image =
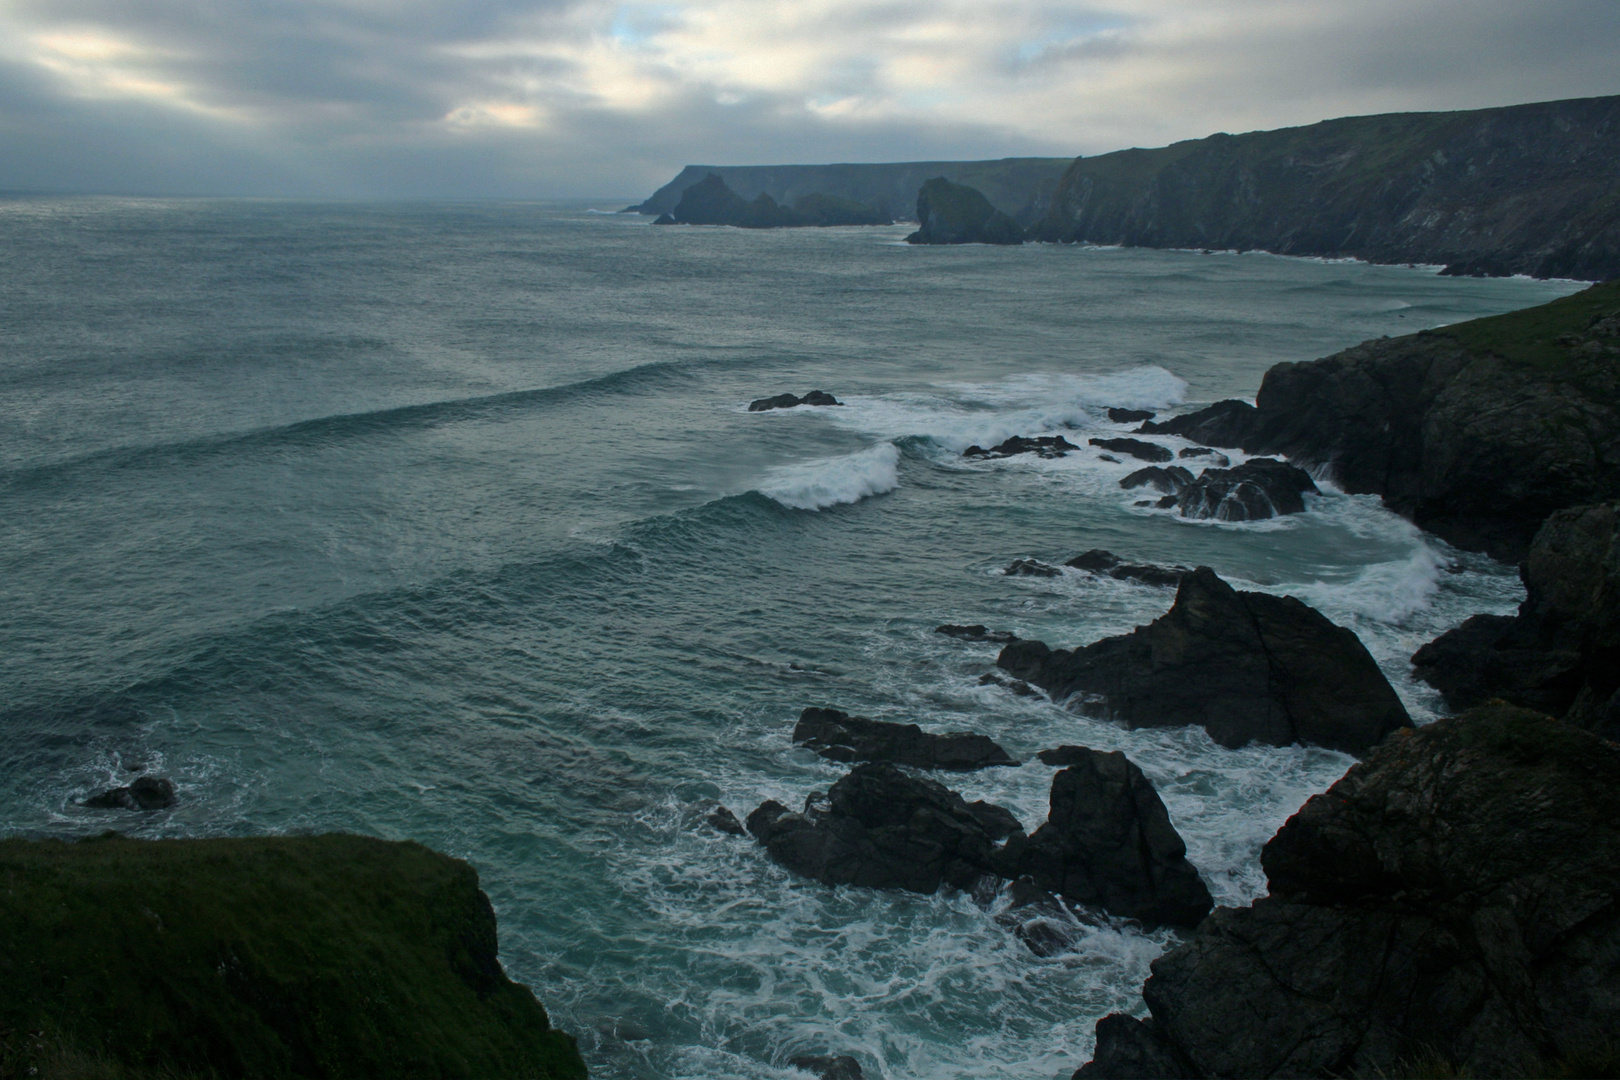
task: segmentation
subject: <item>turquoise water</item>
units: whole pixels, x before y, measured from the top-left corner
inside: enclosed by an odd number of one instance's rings
[[[1199,731],[1129,731],[977,683],[996,651],[932,633],[939,622],[977,622],[1069,646],[1126,630],[1165,611],[1169,591],[1069,573],[1053,580],[1001,576],[1014,557],[1058,561],[1095,546],[1141,560],[1208,564],[1239,585],[1298,595],[1360,634],[1419,718],[1437,703],[1407,677],[1406,655],[1469,613],[1510,610],[1520,596],[1513,569],[1449,549],[1365,499],[1325,490],[1302,516],[1259,524],[1201,524],[1137,506],[1116,481],[1132,468],[1084,451],[1059,460],[962,461],[960,450],[1015,434],[1115,435],[1106,406],[1164,408],[1254,393],[1268,365],[1323,355],[1361,340],[1525,306],[1574,290],[1572,283],[1439,278],[1432,270],[1240,255],[1060,247],[917,249],[899,242],[906,228],[765,231],[661,227],[572,205],[390,205],[30,199],[0,205],[0,831],[74,836],[114,826],[145,837],[346,830],[420,841],[473,862],[499,912],[503,961],[580,1040],[595,1077],[792,1077],[795,1053],[853,1053],[872,1077],[1060,1077],[1088,1058],[1096,1018],[1138,1004],[1139,981],[1169,937],[1116,923],[1093,927],[1072,953],[1038,959],[968,898],[833,890],[788,876],[752,846],[701,824],[717,800],[742,815],[769,796],[795,805],[843,771],[788,744],[796,714],[810,704],[992,735],[1020,759],[1062,742],[1123,749],[1153,778],[1218,902],[1242,904],[1264,889],[1257,850],[1301,801],[1339,777],[1351,759],[1317,749],[1220,749]],[[1037,763],[962,777],[952,784],[1040,824],[1053,769]],[[139,817],[76,806],[136,765],[175,779],[179,805]],[[750,398],[818,387],[847,406],[748,414]]]

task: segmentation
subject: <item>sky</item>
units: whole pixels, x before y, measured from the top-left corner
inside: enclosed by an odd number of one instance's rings
[[[1020,155],[1071,156],[1376,112],[1461,109],[1620,93],[1620,0],[814,0],[677,0],[634,4],[595,0],[0,0],[0,191],[364,198],[642,198],[686,165],[978,159]]]

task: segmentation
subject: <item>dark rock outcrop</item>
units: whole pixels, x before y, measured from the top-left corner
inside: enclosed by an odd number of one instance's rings
[[[1178,494],[1195,480],[1191,471],[1179,465],[1172,465],[1167,468],[1159,466],[1148,466],[1131,473],[1119,481],[1120,487],[1129,490],[1145,486],[1150,487],[1162,494]]]
[[[1537,307],[1397,338],[1372,341],[1321,360],[1278,365],[1267,371],[1254,407],[1231,401],[1140,429],[1263,454],[1278,454],[1307,467],[1326,466],[1346,492],[1379,494],[1390,508],[1459,547],[1514,561],[1521,560],[1541,523],[1555,510],[1620,498],[1620,281],[1606,283]]]
[[[1362,755],[1393,731],[1411,725],[1404,706],[1353,631],[1335,624],[1295,598],[1236,591],[1205,566],[1182,576],[1174,605],[1165,616],[1130,633],[1075,650],[1053,650],[1037,640],[1009,644],[998,657],[997,666],[1047,691],[1056,701],[1076,695],[1082,708],[1131,727],[1202,725],[1219,744],[1234,748],[1253,742],[1280,745],[1306,743]]]
[[[1043,240],[1154,247],[1270,251],[1288,255],[1350,256],[1374,262],[1448,264],[1448,273],[1524,274],[1602,280],[1620,276],[1620,225],[1612,204],[1614,176],[1620,167],[1620,97],[1608,96],[1460,112],[1408,113],[1334,119],[1304,127],[1231,135],[1223,133],[1158,149],[1132,149],[1075,160],[1057,186],[1047,218],[1035,233]]]
[[[1027,876],[1034,885],[1074,902],[1153,924],[1195,926],[1212,908],[1211,894],[1185,856],[1185,847],[1154,788],[1138,767],[1118,751],[1109,753],[1080,747],[1061,747],[1051,756],[1070,764],[1053,778],[1048,821],[1027,838],[1010,841],[1003,859],[1013,876]]]
[[[126,809],[148,811],[163,809],[173,805],[176,800],[173,783],[165,778],[143,776],[136,779],[128,786],[115,787],[84,800],[83,806],[102,809]]]
[[[1180,566],[1163,567],[1155,565],[1125,563],[1117,555],[1102,549],[1091,549],[1067,561],[1064,565],[1120,580],[1133,580],[1156,586],[1178,586],[1182,577],[1191,572],[1191,568]]]
[[[984,819],[995,819],[981,807],[979,814],[956,793],[933,781],[909,775],[887,762],[860,763],[829,789],[822,809],[813,795],[805,813],[793,813],[779,803],[770,800],[748,816],[747,827],[775,861],[793,871],[826,884],[902,889],[931,895],[943,885],[969,890],[979,877],[997,874],[996,836]]]
[[[717,805],[711,813],[705,819],[707,823],[719,831],[729,835],[746,835],[746,829],[730,809],[723,805]]]
[[[1041,692],[1023,680],[1011,679],[994,672],[987,672],[978,679],[978,686],[994,685],[1002,687],[1021,697],[1033,697],[1042,696]]]
[[[860,1065],[854,1057],[847,1055],[800,1055],[790,1059],[788,1064],[797,1069],[815,1074],[818,1080],[863,1080],[863,1073]]]
[[[1440,689],[1450,707],[1459,709],[1496,698],[1562,717],[1612,739],[1620,738],[1620,559],[1620,503],[1565,509],[1550,516],[1538,531],[1521,570],[1527,594],[1517,616],[1477,615],[1421,648],[1412,658],[1417,677]]]
[[[718,174],[710,172],[704,179],[685,188],[671,211],[661,215],[654,224],[725,225],[758,229],[787,227],[892,224],[892,220],[872,207],[853,200],[816,192],[798,199],[791,207],[779,204],[769,193],[761,192],[749,201],[732,190]]]
[[[797,407],[801,405],[814,406],[841,406],[842,404],[832,395],[820,390],[813,390],[801,397],[786,392],[769,398],[756,399],[749,404],[748,411],[755,412]]]
[[[1421,1062],[1430,1075],[1603,1075],[1614,1066],[1613,1032],[1620,1029],[1620,904],[1620,750],[1575,727],[1499,704],[1395,737],[1293,816],[1262,851],[1271,893],[1245,909],[1218,909],[1185,944],[1156,959],[1143,991],[1152,1019],[1111,1016],[1098,1023],[1095,1059],[1074,1075],[1079,1078],[1141,1077],[1406,1075]]]
[[[1052,578],[1061,576],[1061,569],[1033,559],[1018,559],[1009,564],[1002,572],[1007,576],[1026,576]]]
[[[1119,437],[1121,438],[1089,438],[1089,444],[1107,450],[1135,457],[1141,460],[1158,463],[1168,462],[1174,460],[1174,454],[1167,448],[1159,444],[1137,439]]]
[[[1019,640],[1016,635],[1006,631],[991,631],[981,624],[963,625],[946,624],[936,627],[935,632],[973,642],[1008,643]]]
[[[1059,435],[1055,436],[1023,437],[1014,436],[987,450],[976,445],[969,446],[963,453],[963,457],[1001,458],[1026,453],[1033,453],[1042,458],[1054,458],[1066,456],[1067,452],[1080,448]]]
[[[1269,458],[1256,458],[1230,469],[1204,469],[1197,478],[1179,489],[1175,505],[1183,517],[1229,521],[1261,520],[1304,511],[1303,494],[1320,492],[1309,474],[1294,466]]]
[[[855,717],[836,709],[810,707],[803,711],[791,739],[827,759],[841,762],[884,761],[925,769],[968,771],[995,766],[1015,766],[1019,763],[988,737],[974,733],[955,732],[943,734],[924,733],[916,724],[902,724]]]
[[[996,209],[982,193],[971,187],[937,177],[923,183],[917,193],[916,213],[920,228],[905,238],[908,243],[936,245],[977,243],[999,245],[1018,245],[1024,242],[1024,230],[1008,215]]]
[[[1116,423],[1137,423],[1151,420],[1155,417],[1156,413],[1150,410],[1137,410],[1121,408],[1109,408],[1106,413],[1110,421]]]

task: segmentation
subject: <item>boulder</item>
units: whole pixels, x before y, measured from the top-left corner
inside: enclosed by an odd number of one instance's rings
[[[1164,494],[1178,494],[1190,484],[1194,482],[1194,476],[1188,469],[1177,465],[1172,465],[1167,468],[1158,466],[1148,466],[1131,473],[1118,482],[1123,489],[1130,490],[1141,487],[1149,487]]]
[[[819,390],[812,390],[801,398],[790,393],[784,393],[768,398],[756,399],[749,404],[748,411],[754,412],[797,407],[801,405],[818,406],[842,406],[841,402],[831,395]]]
[[[1208,443],[1218,447],[1240,447],[1252,429],[1256,408],[1244,401],[1224,400],[1199,410],[1174,417],[1164,421],[1144,423],[1137,429],[1136,434],[1157,434],[1178,436],[1200,443]]]
[[[963,453],[962,457],[1002,458],[1024,453],[1033,453],[1042,458],[1056,458],[1066,456],[1067,452],[1080,448],[1069,442],[1062,435],[1054,436],[1026,437],[1014,436],[987,450],[976,445],[969,446]]]
[[[1150,421],[1156,416],[1155,412],[1150,410],[1138,410],[1119,408],[1108,408],[1107,413],[1108,419],[1115,423],[1134,423]]]
[[[1194,926],[1210,911],[1213,899],[1197,872],[1185,858],[1185,847],[1154,787],[1122,752],[1104,752],[1081,747],[1060,747],[1053,757],[1071,764],[1052,779],[1049,819],[1033,835],[1010,842],[1004,857],[1010,874],[1028,877],[1037,886],[1073,902],[1153,924]]]
[[[918,768],[954,771],[968,771],[995,766],[1015,766],[1019,763],[985,735],[958,732],[939,734],[924,733],[916,724],[902,724],[855,717],[836,709],[806,707],[793,731],[792,741],[828,759],[841,762],[884,761]]]
[[[717,805],[711,813],[705,819],[708,824],[721,832],[731,835],[746,835],[746,829],[729,808],[723,805]]]
[[[1191,568],[1180,566],[1163,567],[1154,565],[1125,563],[1117,555],[1102,549],[1092,549],[1067,561],[1064,565],[1120,580],[1133,580],[1156,586],[1178,586],[1182,577],[1191,572]]]
[[[937,627],[935,632],[972,642],[1008,643],[1019,640],[1016,635],[1005,631],[990,631],[982,624],[963,625],[945,624]]]
[[[136,779],[128,786],[115,787],[84,800],[83,806],[104,809],[128,809],[146,811],[163,809],[173,805],[176,800],[173,783],[165,778],[143,776]]]
[[[1227,468],[1230,464],[1229,456],[1219,453],[1210,447],[1188,447],[1178,451],[1178,458],[1183,459],[1206,457],[1210,458],[1218,468]]]
[[[1074,650],[1052,650],[1040,641],[1019,641],[1003,648],[996,665],[1048,692],[1056,700],[1073,697],[1081,708],[1133,728],[1200,724],[1221,745],[1234,748],[1253,742],[1280,745],[1306,743],[1363,755],[1390,733],[1412,724],[1402,703],[1356,635],[1294,598],[1235,590],[1205,566],[1183,576],[1171,611],[1148,626]]]
[[[1003,571],[1004,576],[1029,576],[1051,578],[1060,577],[1061,569],[1033,559],[1018,559],[1007,566]]]
[[[1173,461],[1174,455],[1169,449],[1158,444],[1131,438],[1089,438],[1088,443],[1103,449],[1123,454],[1147,461],[1159,463]]]
[[[1011,679],[994,672],[987,672],[978,679],[978,686],[994,685],[1002,687],[1021,697],[1035,697],[1042,696],[1041,692],[1023,680]]]
[[[1096,1056],[1076,1078],[1251,1076],[1606,1076],[1615,1066],[1613,1034],[1620,1026],[1620,923],[1620,750],[1588,733],[1512,706],[1494,705],[1393,738],[1291,818],[1261,853],[1270,893],[1246,908],[1217,910],[1188,941],[1156,960],[1142,992],[1152,1019],[1111,1016],[1098,1023]]]
[[[932,245],[977,243],[1001,245],[1018,245],[1024,242],[1024,232],[1013,219],[995,208],[983,194],[974,188],[938,177],[925,182],[918,191],[916,206],[919,229],[906,237],[907,243]]]
[[[1198,478],[1179,490],[1175,505],[1183,517],[1229,521],[1259,520],[1304,511],[1304,493],[1320,493],[1308,473],[1284,462],[1268,458],[1256,458],[1230,469],[1205,469]]]
[[[747,829],[762,843],[773,860],[795,872],[827,884],[902,889],[931,895],[943,885],[966,890],[981,876],[997,874],[995,838],[983,819],[989,816],[981,806],[979,814],[956,793],[933,781],[909,775],[888,761],[859,764],[827,792],[823,800],[811,796],[804,813],[794,813],[772,799],[748,816]]]
[[[1516,616],[1477,615],[1418,650],[1412,658],[1416,676],[1439,689],[1450,707],[1460,709],[1495,698],[1560,716],[1611,738],[1620,738],[1620,510],[1620,504],[1609,503],[1562,510],[1551,515],[1537,533],[1521,571],[1527,594]]]

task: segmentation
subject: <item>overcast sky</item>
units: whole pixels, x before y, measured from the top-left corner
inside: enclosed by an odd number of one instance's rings
[[[1066,156],[1376,112],[1470,108],[1620,92],[1620,0],[1113,0],[686,0],[623,4],[603,0],[0,0],[0,190],[410,197],[644,197],[684,165]]]

